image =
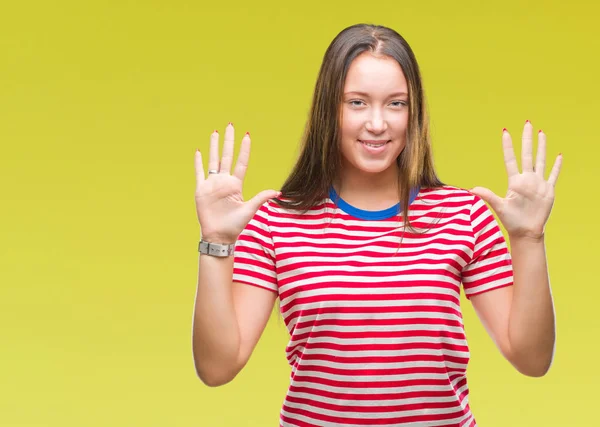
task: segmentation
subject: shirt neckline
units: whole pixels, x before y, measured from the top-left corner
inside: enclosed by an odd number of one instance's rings
[[[354,217],[365,220],[382,220],[389,219],[397,215],[402,211],[400,202],[391,207],[381,210],[376,210],[376,211],[360,209],[349,204],[340,197],[331,185],[329,192],[329,198],[340,210]],[[409,199],[409,206],[416,198],[419,191],[418,188],[411,191]]]

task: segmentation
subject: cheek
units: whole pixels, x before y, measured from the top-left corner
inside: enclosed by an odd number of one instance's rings
[[[402,115],[398,117],[397,117],[395,121],[391,122],[392,123],[390,127],[393,133],[396,137],[405,137],[407,129],[408,129],[408,116],[406,115]]]
[[[347,138],[356,139],[359,132],[362,126],[362,122],[357,116],[347,115],[342,122],[342,134],[343,138]]]

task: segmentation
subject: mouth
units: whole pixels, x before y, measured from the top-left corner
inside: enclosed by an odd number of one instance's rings
[[[392,141],[390,140],[358,140],[359,142],[368,147],[376,148],[380,148],[387,144],[388,143]]]

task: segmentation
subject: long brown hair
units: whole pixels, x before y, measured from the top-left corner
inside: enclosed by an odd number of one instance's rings
[[[341,106],[346,75],[353,60],[364,52],[391,57],[398,62],[407,80],[409,103],[409,120],[405,147],[397,159],[399,170],[398,187],[404,225],[412,229],[408,219],[408,207],[411,190],[422,188],[433,188],[445,185],[438,179],[434,169],[429,130],[429,120],[422,80],[415,55],[404,38],[394,30],[383,26],[366,24],[357,24],[342,30],[331,43],[326,51],[318,76],[308,119],[302,141],[302,149],[296,164],[281,188],[282,198],[275,200],[281,207],[305,211],[322,203],[340,172],[342,159],[340,144]]]

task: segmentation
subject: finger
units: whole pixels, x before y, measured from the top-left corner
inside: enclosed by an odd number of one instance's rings
[[[195,166],[196,184],[196,188],[197,188],[204,182],[205,178],[205,177],[202,158],[201,152],[197,149],[195,153]]]
[[[548,179],[548,181],[551,185],[555,186],[559,175],[562,164],[562,160],[563,160],[562,154],[559,154],[554,164]]]
[[[489,189],[484,187],[475,187],[468,191],[472,192],[471,193],[476,195],[491,206],[493,210],[497,212],[500,210],[502,199]]]
[[[522,172],[533,172],[533,128],[532,124],[528,121],[526,121],[523,131],[522,137],[521,158],[522,158],[521,162]]]
[[[241,145],[236,164],[234,171],[234,176],[243,181],[245,176],[249,161],[251,142],[250,134],[247,132],[244,136],[242,140]]]
[[[265,190],[254,196],[254,197],[247,201],[247,205],[248,205],[254,214],[260,207],[270,199],[279,197],[281,195],[281,191],[269,190]]]
[[[231,170],[231,166],[233,161],[234,145],[234,129],[232,123],[229,123],[225,131],[224,143],[223,148],[223,154],[221,160],[219,172],[222,173],[229,174]]]
[[[538,145],[537,149],[535,170],[536,174],[543,178],[545,174],[546,160],[546,135],[540,130],[538,133]]]
[[[208,171],[216,170],[217,172],[219,169],[219,135],[217,129],[211,134],[210,141],[209,161],[208,164]]]
[[[509,177],[519,174],[518,166],[514,152],[510,135],[506,129],[503,130],[502,140],[504,157],[506,170]]]

